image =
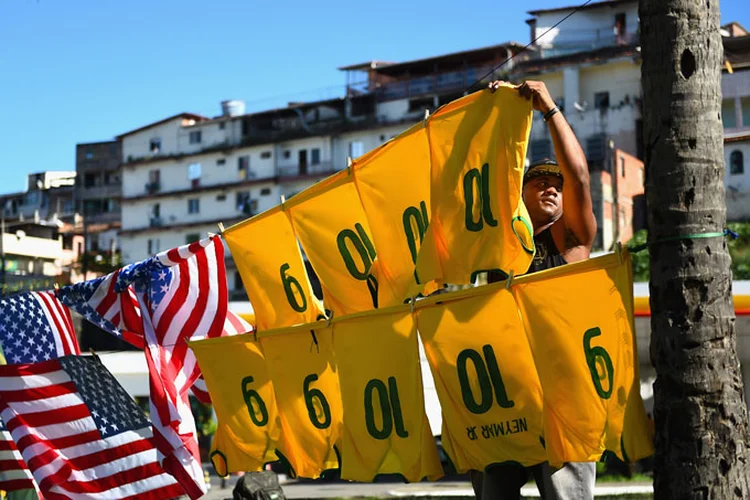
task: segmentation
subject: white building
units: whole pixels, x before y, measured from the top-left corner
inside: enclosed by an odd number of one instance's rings
[[[736,22],[723,27],[723,39],[725,50],[725,70],[722,76],[722,118],[725,134],[724,146],[726,171],[725,178],[727,209],[727,217],[729,221],[750,220],[750,34]]]

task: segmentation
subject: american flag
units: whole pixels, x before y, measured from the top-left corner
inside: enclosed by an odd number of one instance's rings
[[[27,292],[0,300],[0,340],[6,361],[10,364],[33,363],[56,358],[61,356],[80,353],[69,310],[56,298],[54,292]]]
[[[141,271],[152,265],[152,259],[142,262],[130,265],[107,276],[63,287],[58,292],[58,297],[62,303],[81,314],[84,318],[111,334],[139,348],[143,348],[145,344],[143,323],[139,304],[136,296],[135,283],[143,278]],[[253,327],[233,312],[228,310],[222,335],[234,335],[252,331]],[[201,402],[210,404],[211,400],[202,376],[200,376],[190,390]],[[153,293],[161,292],[162,288],[168,289],[172,275],[165,270],[156,274],[157,284]]]
[[[183,495],[183,489],[159,464],[150,424],[141,410],[98,359],[84,356],[67,356],[29,365],[0,365],[0,413],[31,470],[45,498],[119,498],[162,499]]]
[[[58,358],[65,355],[80,353],[69,310],[56,298],[52,291],[23,293],[0,300],[0,364],[4,364],[2,358],[8,363],[23,364]],[[0,490],[10,491],[35,488],[31,474],[9,433],[4,428],[0,418]]]
[[[147,362],[149,367],[151,415],[156,446],[163,457],[162,466],[176,477],[193,499],[205,493],[205,484],[198,450],[195,425],[188,399],[188,390],[201,375],[194,355],[186,341],[222,336],[227,324],[228,303],[223,244],[217,235],[206,239],[161,253],[149,259],[123,268],[118,275],[114,290],[122,290],[132,285],[140,310]]]
[[[37,489],[31,473],[28,469],[10,434],[5,427],[1,418],[0,421],[0,490],[7,491],[26,490]]]

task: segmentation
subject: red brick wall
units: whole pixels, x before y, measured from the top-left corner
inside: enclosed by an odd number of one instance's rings
[[[615,192],[619,211],[618,218],[619,232],[615,229],[619,241],[625,243],[631,239],[634,231],[634,201],[642,200],[644,193],[644,163],[631,155],[616,148],[614,152],[613,197]],[[636,226],[642,225],[637,222]]]

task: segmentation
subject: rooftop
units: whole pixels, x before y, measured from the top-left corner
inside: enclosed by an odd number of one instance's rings
[[[134,134],[179,118],[195,120],[197,122],[202,121],[209,120],[209,118],[199,115],[191,113],[183,112],[146,125],[130,131],[124,133],[117,136],[117,139],[121,139],[129,135]]]
[[[581,11],[586,10],[596,9],[604,7],[608,7],[613,8],[621,5],[630,4],[637,4],[637,0],[607,0],[603,1],[590,3],[584,6],[576,5],[546,9],[527,11],[527,13],[533,16],[537,16],[541,14],[545,14],[575,10]]]

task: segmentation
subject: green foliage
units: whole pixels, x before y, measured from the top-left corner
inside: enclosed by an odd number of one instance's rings
[[[750,223],[744,222],[734,222],[727,225],[728,229],[738,234],[738,238],[727,237],[728,241],[728,247],[732,262],[732,267],[733,279],[738,280],[750,280]],[[631,254],[633,265],[634,281],[639,282],[643,282],[648,281],[650,272],[648,251],[644,250],[640,252]],[[628,247],[634,247],[646,243],[648,235],[646,230],[639,230],[627,244]]]
[[[213,416],[213,412],[212,405],[199,402],[195,397],[189,397],[192,412],[195,419],[197,432],[203,436],[209,436],[214,434],[217,428],[217,424],[216,420]]]

